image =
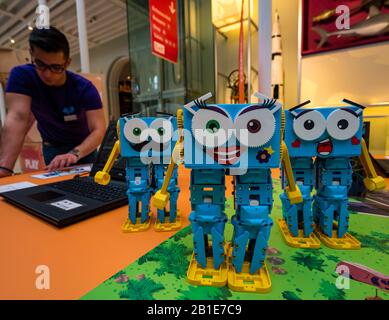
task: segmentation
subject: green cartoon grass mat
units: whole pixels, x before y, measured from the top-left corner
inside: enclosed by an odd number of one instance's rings
[[[186,274],[193,248],[191,228],[187,227],[124,269],[113,276],[85,295],[82,299],[120,299],[143,300],[195,300],[200,299],[204,300],[267,299],[277,300],[282,299],[295,300],[304,299],[325,300],[364,299],[375,295],[375,288],[371,286],[350,280],[350,289],[340,290],[335,286],[338,275],[335,271],[336,265],[339,261],[348,261],[362,264],[385,274],[389,274],[389,219],[384,217],[352,213],[350,217],[350,229],[352,234],[362,242],[362,250],[340,251],[327,248],[322,244],[320,249],[314,250],[294,249],[287,246],[284,242],[278,227],[275,222],[272,230],[266,262],[269,269],[272,281],[272,292],[265,294],[254,294],[234,292],[225,287],[221,288],[191,286],[186,280]],[[274,205],[272,215],[273,221],[282,216],[281,205],[278,195],[280,190],[280,181],[274,180]],[[226,212],[230,218],[234,214],[232,197],[227,202]],[[226,226],[225,236],[227,241],[231,240],[232,232],[232,227],[229,222]],[[389,299],[389,294],[378,290],[378,295],[385,300]]]

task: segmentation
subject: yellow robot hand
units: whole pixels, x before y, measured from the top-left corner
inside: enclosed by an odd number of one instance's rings
[[[369,191],[373,191],[385,189],[386,185],[385,181],[382,177],[377,175],[376,171],[372,162],[370,156],[367,146],[367,145],[364,139],[362,139],[362,153],[360,157],[361,162],[364,169],[366,173],[367,178],[363,179],[364,184]]]
[[[95,176],[94,179],[94,180],[97,184],[104,185],[108,185],[111,179],[111,177],[109,173],[102,171],[98,171]]]
[[[295,204],[303,202],[302,194],[299,188],[297,187],[296,186],[296,190],[290,190],[289,187],[286,187],[286,194],[291,204]]]
[[[374,191],[381,190],[385,189],[386,185],[385,181],[382,176],[378,176],[374,178],[365,178],[363,181],[366,188],[370,191]]]
[[[153,200],[153,204],[156,208],[161,210],[165,209],[167,205],[170,198],[170,194],[169,192],[165,192],[165,194],[162,190],[158,190],[154,196]]]
[[[295,181],[294,177],[291,163],[288,151],[288,149],[284,141],[281,142],[282,165],[289,185],[285,188],[285,191],[288,198],[291,204],[295,204],[303,202],[302,194],[298,186]]]

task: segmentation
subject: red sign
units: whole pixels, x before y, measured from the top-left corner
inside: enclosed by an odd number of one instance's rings
[[[45,166],[45,162],[44,161],[40,143],[25,143],[21,151],[20,156],[20,163],[23,174],[24,173],[40,170],[44,170]]]
[[[157,56],[174,63],[178,63],[178,37],[177,0],[149,0],[150,27],[151,29],[151,43],[152,53]]]

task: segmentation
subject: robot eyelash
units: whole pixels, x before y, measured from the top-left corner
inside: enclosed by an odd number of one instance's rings
[[[282,106],[279,104],[277,104],[277,100],[275,99],[269,98],[262,94],[258,92],[257,92],[253,94],[256,97],[260,100],[263,100],[262,106],[261,107],[270,109],[273,114],[279,110]],[[274,109],[273,107],[276,105],[276,106]]]
[[[295,111],[298,109],[303,107],[308,104],[312,102],[309,100],[307,101],[302,103],[294,107],[289,109],[289,112],[295,117],[299,116],[297,115],[299,114]]]
[[[276,100],[274,99],[265,99],[263,105],[265,108],[269,108],[270,109],[276,104]]]
[[[121,116],[123,118],[124,118],[126,122],[127,122],[136,117],[140,116],[140,112],[135,112],[131,113],[128,113]]]
[[[212,92],[211,94],[210,92],[206,94],[197,99],[192,101],[184,106],[185,109],[191,113],[194,114],[197,112],[191,107],[196,106],[199,108],[206,108],[207,106],[205,102],[207,100],[211,98],[212,96]]]
[[[356,107],[359,108],[355,113],[358,117],[360,116],[365,108],[366,107],[362,105],[347,99],[343,99],[343,102],[347,103]]]
[[[194,105],[201,109],[202,108],[207,108],[207,106],[206,102],[201,99],[197,99],[195,100],[194,101]]]

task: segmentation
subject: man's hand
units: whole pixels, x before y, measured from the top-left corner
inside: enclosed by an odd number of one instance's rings
[[[25,136],[28,130],[31,126],[31,98],[28,96],[12,93],[6,93],[6,103],[8,107],[8,112],[4,126],[0,134],[0,166],[11,170],[13,169],[17,158],[22,147]],[[8,176],[12,173],[4,169],[0,171],[0,177]]]
[[[66,153],[68,154],[59,155],[55,157],[47,167],[48,172],[49,171],[52,171],[65,168],[66,167],[70,166],[73,164],[77,163],[78,159],[79,160],[77,156],[73,154],[69,153]]]

